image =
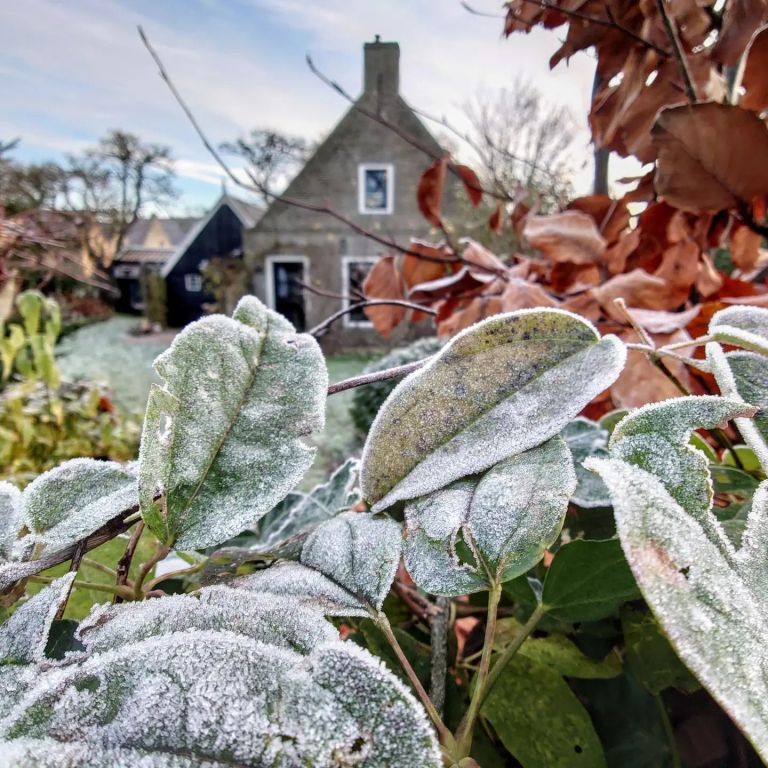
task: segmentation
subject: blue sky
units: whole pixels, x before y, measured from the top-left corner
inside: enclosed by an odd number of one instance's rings
[[[220,193],[222,175],[197,140],[137,37],[136,24],[142,24],[175,81],[214,143],[232,139],[253,127],[270,127],[316,139],[331,129],[347,108],[343,100],[310,73],[303,58],[309,52],[319,67],[355,94],[360,90],[363,43],[375,35],[401,43],[401,92],[411,104],[462,123],[462,106],[478,89],[503,87],[518,77],[531,78],[553,102],[568,105],[577,119],[584,123],[595,61],[582,53],[550,74],[547,60],[558,44],[555,34],[539,31],[505,40],[500,37],[501,20],[472,17],[454,0],[158,0],[26,0],[0,3],[0,77],[3,107],[0,113],[0,139],[22,138],[16,157],[26,160],[56,159],[90,145],[111,128],[127,129],[146,139],[173,147],[182,196],[174,205],[174,212],[208,206]],[[493,13],[501,3],[476,0],[475,6]],[[580,151],[586,158],[588,136],[585,130],[579,136]],[[587,191],[589,169],[578,177],[576,185]]]

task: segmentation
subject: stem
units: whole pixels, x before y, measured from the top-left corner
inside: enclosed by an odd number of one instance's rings
[[[497,612],[502,590],[500,583],[494,583],[489,590],[488,601],[488,609],[482,654],[469,706],[459,727],[457,733],[458,751],[463,756],[468,756],[471,747],[474,725],[486,693],[487,685],[490,681],[489,674],[497,623]]]
[[[431,643],[430,659],[431,663],[430,688],[430,697],[439,713],[443,712],[445,701],[446,691],[448,631],[450,620],[450,611],[451,603],[450,598],[437,596],[436,601],[437,613],[433,616],[430,623]]]
[[[90,568],[101,572],[115,579],[116,574],[115,570],[97,561],[87,558],[83,558],[80,565],[86,566]]]
[[[397,378],[404,376],[426,365],[433,358],[426,358],[426,359],[410,363],[385,370],[362,375],[341,381],[328,387],[328,396],[353,388],[371,383]]]
[[[487,697],[503,671],[507,665],[536,627],[545,614],[546,611],[542,605],[538,605],[518,634],[512,642],[503,652],[498,658],[490,672],[487,683],[485,693],[483,698]]]
[[[665,0],[656,0],[656,5],[663,22],[668,37],[672,45],[672,50],[682,77],[687,97],[691,104],[697,103],[698,99],[692,77],[691,76],[679,36],[675,27],[667,12]]]
[[[125,552],[117,564],[116,571],[116,586],[122,586],[128,584],[128,578],[131,565],[138,543],[144,529],[144,524],[141,520],[134,530],[127,546]],[[114,602],[118,603],[123,600],[118,596]]]
[[[402,649],[385,614],[380,614],[375,621],[377,626],[381,629],[407,675],[438,733],[441,743],[448,748],[453,747],[453,736],[444,724],[440,715],[428,695]]]
[[[130,598],[132,596],[129,589],[108,584],[98,583],[77,580],[73,582],[73,588],[87,589],[93,591],[109,593],[115,595],[119,594],[124,597]],[[44,584],[50,584],[59,577],[49,577],[37,575],[33,575],[27,578],[30,582]]]
[[[142,589],[144,581],[156,564],[163,560],[167,556],[170,551],[170,547],[164,545],[158,542],[155,553],[152,557],[141,565],[136,579],[134,584],[133,593],[134,599],[139,599],[143,596]]]
[[[202,562],[190,567],[169,572],[156,577],[149,581],[144,588],[145,595],[152,591],[157,585],[163,581],[171,579],[180,576],[191,575],[198,572],[203,569],[206,563]]]
[[[673,768],[682,768],[682,765],[673,729],[667,712],[660,694],[656,694],[654,697],[667,740],[672,762]]]
[[[306,333],[315,337],[322,335],[332,324],[345,315],[354,312],[359,309],[367,307],[384,306],[398,306],[432,315],[436,315],[437,311],[428,307],[408,301],[396,299],[378,300],[380,299],[367,299],[349,305],[334,313]]]

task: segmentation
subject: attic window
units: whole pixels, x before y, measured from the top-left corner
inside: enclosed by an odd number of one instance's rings
[[[362,294],[363,284],[368,273],[375,262],[377,258],[370,257],[342,256],[342,284],[344,296],[343,305],[344,309],[359,300]],[[373,327],[363,311],[359,308],[343,316],[343,324],[347,327]]]
[[[185,289],[189,292],[200,292],[202,289],[202,278],[200,274],[191,273],[185,274],[184,279]]]
[[[367,164],[359,164],[358,174],[359,210],[360,214],[391,214],[393,210],[394,186],[394,167],[390,164]]]

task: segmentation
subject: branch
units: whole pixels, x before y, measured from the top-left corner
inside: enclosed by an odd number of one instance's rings
[[[692,77],[691,76],[679,36],[675,27],[667,12],[665,0],[656,0],[656,5],[663,22],[668,37],[672,45],[673,52],[684,83],[686,95],[691,104],[697,103],[698,99]]]
[[[450,612],[451,602],[449,597],[437,596],[436,601],[437,612],[430,622],[431,647],[430,656],[431,665],[430,686],[430,697],[437,711],[442,715],[444,709],[446,693],[448,631],[450,622]]]
[[[116,586],[122,586],[127,585],[130,568],[138,543],[144,529],[144,522],[140,521],[134,530],[130,540],[123,555],[116,565]],[[118,603],[123,600],[118,594],[113,602]]]
[[[316,326],[308,331],[309,335],[316,337],[323,335],[334,322],[345,315],[362,308],[374,306],[399,306],[403,307],[435,316],[437,311],[419,304],[402,300],[393,299],[389,300],[370,299],[358,302],[345,307],[331,315]]]
[[[376,382],[399,378],[419,369],[433,358],[426,358],[426,359],[406,364],[381,371],[365,374],[355,377],[350,378],[329,386],[327,393],[328,396],[350,389]]]

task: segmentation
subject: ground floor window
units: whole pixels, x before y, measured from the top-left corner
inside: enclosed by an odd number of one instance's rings
[[[200,292],[202,289],[202,278],[200,274],[191,273],[185,274],[184,279],[185,289],[189,292]]]
[[[344,256],[342,260],[342,286],[344,297],[344,307],[346,308],[357,301],[362,293],[363,286],[366,276],[377,259],[373,257],[366,257]],[[357,309],[344,316],[343,321],[346,327],[368,327],[372,325],[365,315],[362,309]]]

